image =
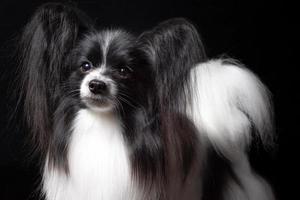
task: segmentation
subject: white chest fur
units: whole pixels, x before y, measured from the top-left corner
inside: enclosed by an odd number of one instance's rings
[[[116,117],[112,114],[97,113],[87,109],[84,109],[79,111],[77,116],[74,121],[73,126],[73,132],[71,138],[68,157],[70,173],[68,177],[57,169],[45,170],[44,179],[44,189],[46,194],[47,200],[127,200],[135,199],[135,193],[130,173],[130,166],[128,158],[127,148],[122,137],[122,126]]]

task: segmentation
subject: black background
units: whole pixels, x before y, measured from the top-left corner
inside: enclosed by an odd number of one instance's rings
[[[296,163],[298,159],[297,136],[298,132],[297,125],[299,117],[299,97],[295,96],[299,92],[298,85],[298,75],[297,70],[299,57],[296,53],[296,44],[299,40],[299,36],[296,32],[300,24],[297,20],[297,6],[287,1],[280,3],[261,1],[217,1],[213,0],[175,1],[110,0],[75,1],[79,8],[85,11],[102,26],[115,27],[123,27],[133,32],[138,33],[150,28],[163,20],[173,17],[185,17],[195,23],[202,37],[209,57],[216,57],[224,53],[241,61],[259,76],[272,92],[274,101],[276,118],[277,150],[273,155],[269,155],[264,152],[256,152],[252,159],[254,167],[272,184],[278,199],[291,199],[297,190]],[[30,153],[24,144],[26,131],[20,130],[17,125],[12,124],[11,128],[7,128],[11,110],[15,108],[15,102],[10,98],[14,89],[10,85],[18,80],[13,73],[17,62],[13,56],[15,39],[34,11],[44,1],[28,1],[0,0],[0,113],[0,200],[28,199],[32,195],[33,189],[36,183],[37,171],[34,164],[28,157]]]

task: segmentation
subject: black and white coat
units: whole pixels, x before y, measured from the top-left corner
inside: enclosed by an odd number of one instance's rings
[[[69,5],[52,3],[44,5],[38,9],[23,31],[20,44],[21,66],[21,96],[27,121],[33,138],[36,150],[42,161],[42,193],[46,200],[169,200],[195,199],[210,200],[269,200],[274,199],[270,186],[251,169],[247,153],[255,136],[267,145],[272,143],[272,109],[268,90],[254,74],[239,63],[231,59],[207,59],[198,32],[192,24],[183,19],[172,19],[164,22],[137,37],[123,30],[96,30],[90,19],[84,13]],[[105,84],[105,93],[92,94],[90,82],[97,79]]]

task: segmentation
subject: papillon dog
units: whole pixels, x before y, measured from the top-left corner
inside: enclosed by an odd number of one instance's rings
[[[221,200],[274,200],[271,187],[251,169],[247,152],[254,141],[258,139],[267,145],[272,143],[272,108],[268,90],[254,74],[234,59],[215,59],[209,60],[206,56],[200,36],[195,27],[185,19],[170,19],[139,35],[134,35],[122,29],[106,29],[98,30],[90,19],[83,12],[68,4],[51,3],[40,6],[23,30],[19,45],[21,62],[20,69],[21,78],[20,97],[24,105],[24,113],[34,144],[34,148],[41,158],[42,164],[42,173],[41,194],[47,200]]]

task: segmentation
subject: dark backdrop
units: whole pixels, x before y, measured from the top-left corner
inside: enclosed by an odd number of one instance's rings
[[[86,12],[102,26],[122,27],[137,33],[150,28],[161,21],[173,17],[185,17],[194,22],[202,36],[209,57],[214,57],[224,53],[241,61],[259,76],[270,89],[273,95],[276,116],[277,152],[271,156],[265,152],[261,151],[256,152],[252,158],[254,167],[271,183],[279,199],[292,199],[298,185],[292,182],[296,180],[297,140],[296,136],[298,132],[296,128],[299,114],[296,110],[299,106],[299,98],[295,94],[299,92],[297,85],[298,79],[297,68],[298,64],[296,54],[296,43],[299,39],[295,28],[300,25],[296,21],[297,7],[286,1],[282,4],[273,2],[259,1],[241,1],[237,0],[219,1],[204,1],[198,0],[177,2],[173,1],[111,0],[89,0],[85,1],[76,1],[79,8]],[[36,183],[37,169],[34,162],[28,158],[28,148],[24,144],[26,132],[14,123],[8,130],[9,113],[15,108],[15,101],[11,97],[13,89],[11,83],[17,81],[14,72],[17,61],[13,57],[15,39],[24,25],[42,1],[29,1],[1,0],[0,5],[0,120],[0,200],[28,199],[32,197],[32,193]]]

